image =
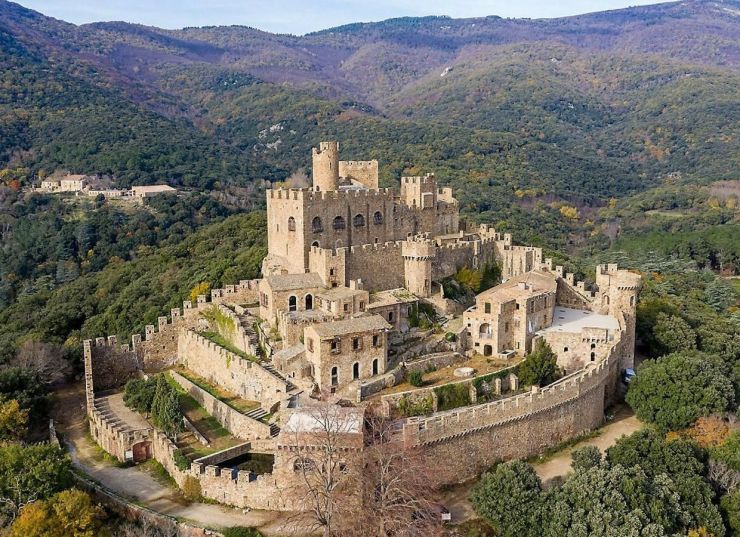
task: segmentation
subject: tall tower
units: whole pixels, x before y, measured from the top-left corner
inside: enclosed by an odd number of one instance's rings
[[[420,297],[427,298],[431,296],[432,274],[432,262],[436,256],[436,250],[435,246],[431,241],[423,239],[408,239],[402,243],[402,256],[404,260],[404,280],[406,289],[412,293]]]
[[[634,368],[634,357],[636,322],[636,305],[642,282],[640,275],[618,268],[616,264],[597,265],[596,282],[598,287],[597,302],[601,313],[608,314],[618,318],[621,312],[625,322],[623,337],[625,353],[622,357],[622,368]]]
[[[312,148],[313,166],[313,188],[320,191],[333,191],[338,189],[339,181],[339,143],[335,141],[321,142],[319,148]]]

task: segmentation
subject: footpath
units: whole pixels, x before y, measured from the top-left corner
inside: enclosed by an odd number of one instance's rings
[[[562,450],[543,462],[532,464],[545,487],[556,478],[564,477],[571,472],[572,452],[576,449],[591,445],[596,446],[603,453],[608,448],[615,444],[621,436],[628,435],[642,428],[642,424],[637,420],[630,408],[625,405],[618,407],[612,419],[599,429],[598,436],[580,442]],[[468,498],[476,481],[471,481],[450,488],[442,496],[442,502],[450,511],[452,515],[452,522],[456,524],[477,518]]]
[[[138,466],[120,467],[109,461],[101,460],[99,448],[92,442],[87,432],[84,390],[84,385],[78,383],[57,391],[53,414],[57,430],[62,434],[64,443],[69,451],[74,466],[106,489],[126,498],[133,503],[144,506],[157,512],[202,527],[214,529],[238,526],[255,527],[268,536],[287,535],[294,526],[289,527],[284,513],[268,511],[244,511],[219,505],[188,502],[174,489],[153,477],[150,473]]]

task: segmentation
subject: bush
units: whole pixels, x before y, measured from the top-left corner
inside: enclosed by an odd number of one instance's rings
[[[634,410],[640,420],[653,423],[665,431],[681,429],[687,427],[699,417],[725,411],[734,403],[734,387],[731,381],[727,379],[713,357],[696,352],[673,353],[661,358],[644,362],[630,386],[626,396],[626,401]]]
[[[224,537],[262,537],[262,533],[257,530],[253,528],[243,527],[231,527],[233,528],[228,528],[222,531]]]
[[[602,459],[601,453],[597,447],[593,446],[587,446],[577,449],[572,452],[572,461],[571,465],[574,470],[586,470],[599,465]]]
[[[413,401],[407,396],[403,396],[400,400],[398,404],[399,411],[402,415],[407,417],[424,415],[433,412],[433,399],[430,395],[418,400]]]
[[[453,409],[471,404],[470,393],[470,386],[466,383],[455,383],[441,386],[434,389],[435,394],[437,395],[437,407],[439,411]]]
[[[519,366],[519,378],[522,384],[527,385],[532,385],[545,386],[557,380],[561,375],[560,370],[557,365],[557,358],[549,345],[541,339],[536,342],[534,349]]]
[[[445,335],[445,339],[449,342],[456,342],[457,340],[457,335],[451,332],[447,332]]]
[[[173,452],[173,458],[175,465],[179,470],[184,471],[189,470],[191,463],[190,459],[183,454],[182,450],[178,449]]]
[[[143,414],[150,413],[151,411],[156,390],[158,375],[147,379],[131,379],[125,384],[123,400],[125,405],[129,408]]]
[[[185,479],[182,490],[185,498],[191,501],[200,501],[202,498],[202,489],[199,480],[194,477],[189,475]]]
[[[419,387],[423,386],[424,382],[423,377],[423,373],[418,370],[414,370],[409,373],[409,383],[415,387]]]

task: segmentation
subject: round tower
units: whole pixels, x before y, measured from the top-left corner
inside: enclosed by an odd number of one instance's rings
[[[313,188],[320,191],[333,191],[338,189],[339,181],[339,143],[335,141],[321,142],[319,148],[312,148],[313,166]]]

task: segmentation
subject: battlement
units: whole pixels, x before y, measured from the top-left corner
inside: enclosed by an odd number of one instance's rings
[[[416,185],[436,183],[436,178],[433,173],[429,173],[423,176],[403,176],[401,179],[401,185]]]
[[[290,200],[304,202],[313,202],[329,200],[347,200],[370,199],[374,201],[381,199],[388,201],[393,201],[395,194],[393,189],[385,188],[373,188],[344,190],[318,191],[311,189],[304,188],[300,189],[292,189],[281,188],[277,189],[267,189],[267,197],[271,200]]]
[[[347,251],[347,249],[350,253],[375,252],[386,251],[400,249],[404,243],[404,241],[391,241],[377,244],[372,243],[336,249]]]
[[[436,256],[436,245],[432,242],[428,240],[420,240],[415,238],[415,239],[406,241],[402,243],[402,254],[404,258],[431,259]]]

